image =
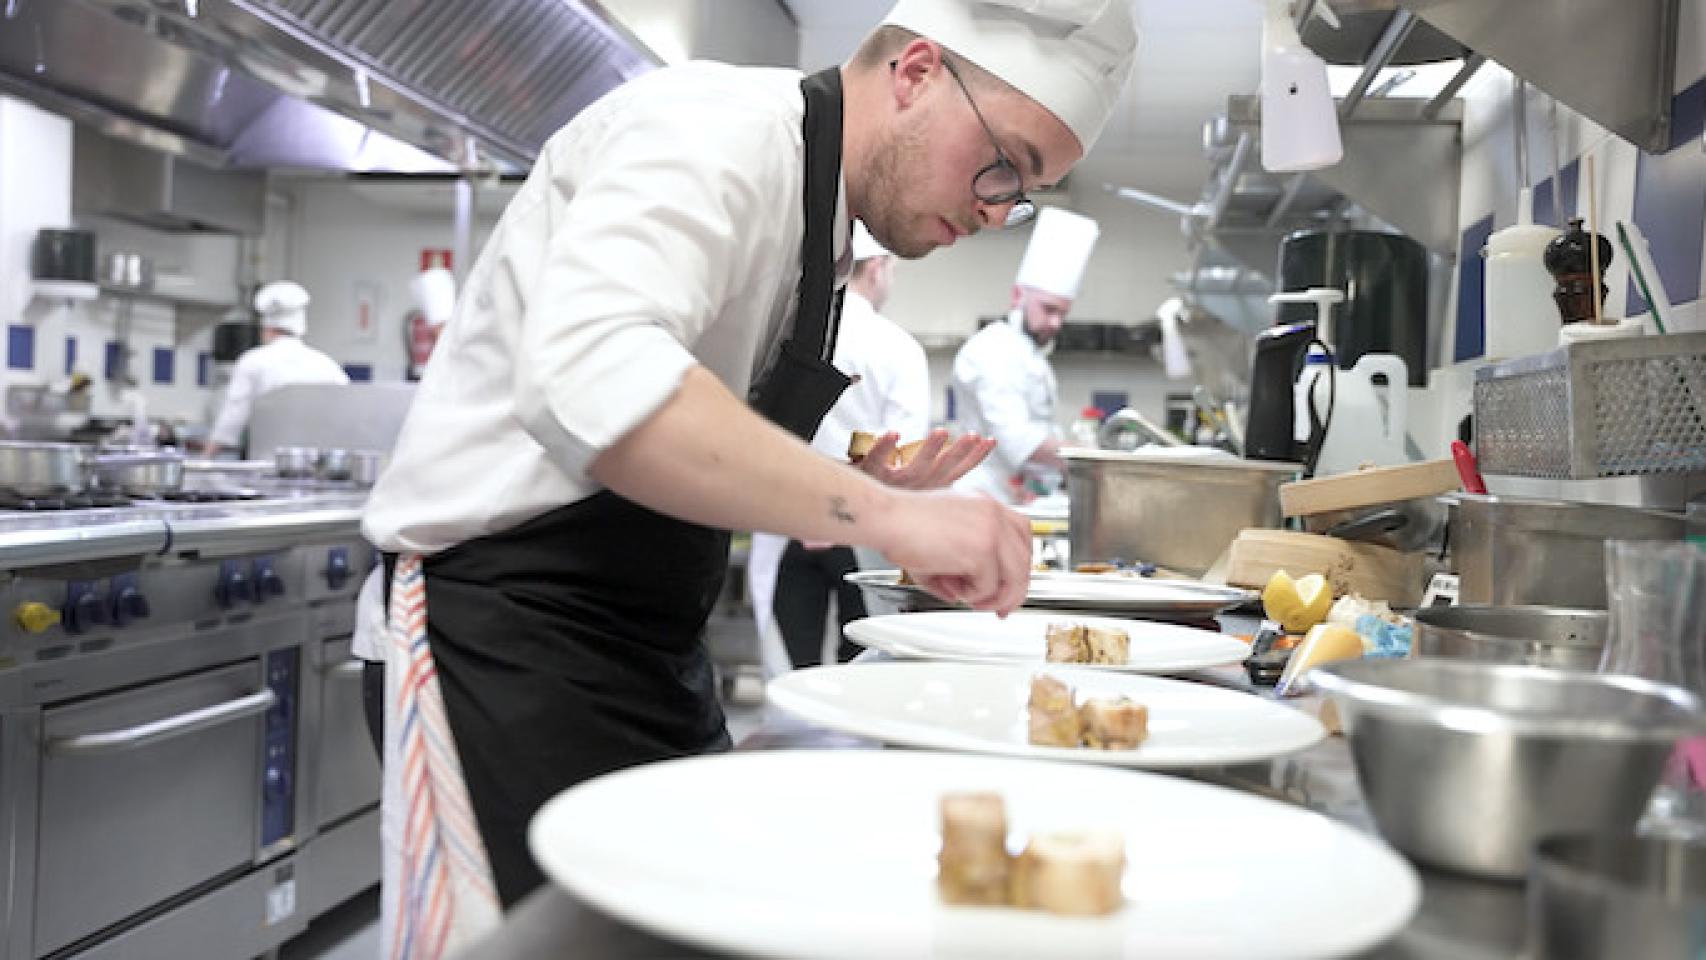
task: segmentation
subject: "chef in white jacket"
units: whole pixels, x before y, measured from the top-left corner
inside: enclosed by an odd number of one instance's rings
[[[923,439],[929,430],[930,396],[927,358],[916,338],[881,313],[890,292],[896,257],[875,241],[863,224],[855,221],[852,241],[853,269],[847,287],[833,359],[834,366],[854,381],[835,403],[813,436],[812,447],[829,458],[845,460],[852,432],[895,433],[903,443]],[[749,559],[749,586],[762,644],[785,643],[786,664],[796,667],[819,664],[829,599],[835,597],[838,622],[843,625],[866,614],[861,592],[842,576],[859,568],[852,549],[844,545],[809,544],[768,533],[756,533]],[[774,645],[764,649],[766,672],[781,661]],[[843,639],[838,659],[847,660],[856,651]]]
[[[306,331],[307,308],[311,299],[307,291],[297,283],[282,280],[261,287],[253,302],[260,319],[262,344],[243,353],[235,366],[221,411],[210,430],[205,455],[211,458],[223,448],[237,448],[241,443],[254,399],[281,387],[299,384],[347,384],[350,378],[335,360],[301,341]]]
[[[1137,38],[1125,0],[901,0],[847,63],[813,74],[694,61],[645,73],[589,105],[547,142],[471,269],[365,514],[362,528],[392,568],[386,673],[383,946],[392,957],[448,954],[545,880],[526,843],[529,821],[549,798],[581,781],[638,764],[730,748],[701,632],[726,574],[730,529],[877,548],[945,598],[1003,614],[1019,606],[1029,581],[1030,535],[1024,518],[986,498],[940,490],[989,452],[984,440],[933,436],[906,467],[891,466],[892,438],[860,470],[814,452],[806,443],[849,381],[831,363],[854,217],[896,255],[915,258],[1027,209],[1026,192],[1057,182],[1094,142],[1129,74]]]
[[[1009,313],[1003,322],[991,323],[968,340],[954,358],[952,384],[961,428],[995,438],[997,445],[992,455],[958,482],[955,489],[980,492],[1008,504],[1025,501],[1024,476],[1026,472],[1058,473],[1063,467],[1055,418],[1058,385],[1048,358],[1054,341],[1077,296],[1082,276],[1100,232],[1095,220],[1058,207],[1048,207],[1039,213],[1012,289]]]

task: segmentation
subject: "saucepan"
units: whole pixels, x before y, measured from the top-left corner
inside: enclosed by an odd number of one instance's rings
[[[0,487],[18,496],[35,497],[81,491],[86,485],[86,461],[90,448],[82,444],[62,443],[0,442]]]
[[[317,448],[307,447],[280,447],[275,449],[274,456],[276,472],[280,477],[295,478],[315,477],[320,465],[321,453]]]
[[[184,465],[182,454],[177,450],[152,447],[105,447],[96,451],[88,460],[88,471],[92,486],[133,496],[152,497],[179,491],[183,483]]]

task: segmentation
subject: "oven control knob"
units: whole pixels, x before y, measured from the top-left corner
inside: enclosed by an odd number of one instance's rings
[[[233,565],[222,570],[215,588],[215,599],[220,607],[227,610],[240,601],[255,602],[255,596],[252,582],[246,572],[237,566]]]
[[[334,590],[342,589],[349,581],[351,574],[351,570],[347,551],[342,548],[335,548],[328,552],[327,566],[324,575],[328,586]]]
[[[63,620],[66,631],[72,634],[78,634],[93,626],[104,624],[106,620],[105,610],[98,597],[93,591],[89,590],[78,594],[70,601],[64,613]]]
[[[62,617],[59,611],[44,603],[33,601],[20,604],[14,611],[15,620],[20,628],[31,634],[39,634],[56,625],[61,623]]]
[[[289,796],[290,773],[277,765],[269,765],[265,772],[265,784],[264,789],[268,800],[278,801]]]
[[[258,568],[256,574],[256,603],[264,602],[268,597],[281,597],[285,595],[286,589],[283,579],[275,570],[269,566]]]
[[[151,614],[150,605],[145,595],[137,587],[127,586],[120,589],[113,597],[112,610],[112,621],[117,626],[124,626],[134,620],[146,618]]]

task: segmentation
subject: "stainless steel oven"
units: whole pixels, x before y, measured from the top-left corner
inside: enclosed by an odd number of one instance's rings
[[[300,725],[304,684],[304,560],[285,549],[254,556],[114,558],[0,575],[0,609],[10,614],[0,626],[0,905],[0,959],[46,958],[241,956],[265,953],[304,928],[307,918],[296,902],[298,849],[307,838]]]

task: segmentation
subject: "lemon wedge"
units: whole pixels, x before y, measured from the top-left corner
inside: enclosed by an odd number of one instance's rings
[[[1336,624],[1321,623],[1310,629],[1302,644],[1293,652],[1276,685],[1276,693],[1282,696],[1291,695],[1294,684],[1313,667],[1338,661],[1360,658],[1365,652],[1360,636],[1353,630]]]
[[[1305,633],[1325,619],[1333,603],[1333,592],[1322,574],[1310,574],[1294,580],[1285,570],[1276,570],[1262,591],[1263,605],[1269,619],[1277,620],[1287,633]]]

